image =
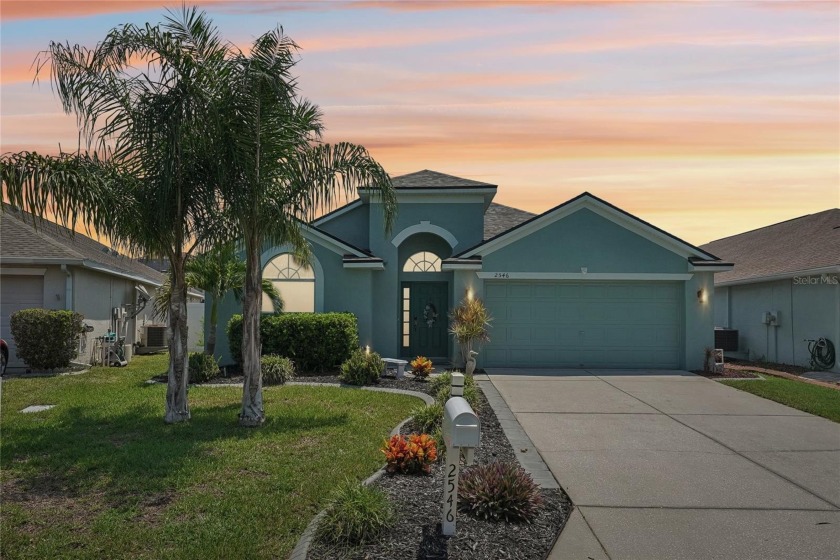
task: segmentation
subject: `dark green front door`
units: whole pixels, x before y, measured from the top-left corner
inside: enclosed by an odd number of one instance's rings
[[[422,355],[428,357],[446,357],[448,353],[448,284],[444,282],[408,282],[403,284],[403,288],[409,288],[409,311],[408,315],[410,319],[408,346],[407,354],[411,357]]]

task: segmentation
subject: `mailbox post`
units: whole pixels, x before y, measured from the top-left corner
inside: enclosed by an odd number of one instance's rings
[[[480,422],[477,416],[465,399],[461,396],[453,396],[446,403],[444,408],[443,435],[446,448],[446,463],[444,477],[444,486],[442,524],[442,534],[449,536],[455,535],[456,526],[458,490],[458,481],[460,466],[460,459],[463,451],[466,466],[472,464],[474,456],[474,450],[480,443]],[[452,395],[463,395],[463,374],[453,374]]]

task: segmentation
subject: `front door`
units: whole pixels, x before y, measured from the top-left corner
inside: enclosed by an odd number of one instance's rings
[[[444,282],[408,282],[403,284],[403,289],[408,288],[409,294],[408,298],[410,323],[409,328],[408,353],[411,358],[420,355],[428,357],[446,357],[448,353],[448,284]]]

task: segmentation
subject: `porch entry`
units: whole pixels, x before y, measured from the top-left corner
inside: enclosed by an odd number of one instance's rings
[[[401,286],[402,292],[402,356],[412,358],[419,355],[429,357],[446,357],[448,353],[448,282],[403,282]]]

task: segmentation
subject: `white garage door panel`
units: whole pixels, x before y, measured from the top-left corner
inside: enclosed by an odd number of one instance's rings
[[[493,317],[491,341],[484,350],[484,364],[489,367],[611,367],[626,368],[641,367],[674,368],[680,366],[682,351],[682,286],[678,283],[592,283],[507,281],[485,283],[486,304]]]
[[[9,344],[9,368],[24,367],[23,362],[16,357],[16,346],[10,331],[10,318],[13,313],[23,309],[43,307],[44,280],[42,276],[27,276],[3,275],[0,279],[0,336]]]

